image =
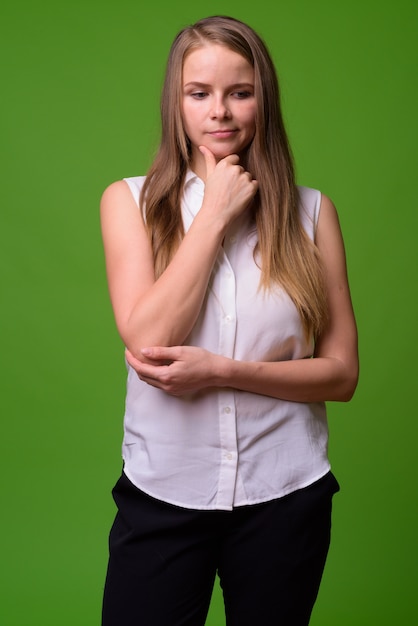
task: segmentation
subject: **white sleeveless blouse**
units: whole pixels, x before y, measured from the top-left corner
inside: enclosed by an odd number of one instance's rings
[[[139,380],[134,370],[128,366],[127,391],[122,452],[125,473],[137,487],[155,498],[186,508],[230,510],[234,507],[269,501],[311,484],[330,470],[327,454],[328,430],[324,403],[304,403],[284,401],[265,396],[227,388],[204,390],[186,397],[176,398]],[[287,294],[277,287],[267,294],[258,290],[260,271],[253,259],[253,251],[257,236],[246,214],[233,223],[228,231],[214,267],[203,306],[194,328],[184,343],[203,347],[209,351],[239,360],[274,361],[311,357],[314,343],[306,341],[299,315]],[[185,230],[189,228],[202,203],[205,184],[190,171],[186,179],[182,207]],[[313,238],[318,218],[321,196],[320,191],[300,186],[301,218],[308,235]],[[137,203],[145,176],[125,179]]]

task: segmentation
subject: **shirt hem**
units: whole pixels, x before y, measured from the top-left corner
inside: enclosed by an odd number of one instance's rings
[[[132,476],[128,469],[124,467],[123,472],[135,487],[147,495],[154,499],[169,505],[188,510],[203,511],[231,511],[237,508],[267,503],[285,497],[302,489],[309,487],[322,478],[331,470],[331,466],[329,462],[325,469],[318,474],[294,486],[279,491],[279,492],[268,497],[247,499],[246,501],[239,501],[230,505],[207,505],[187,504],[170,498],[166,498],[156,494],[140,485]]]

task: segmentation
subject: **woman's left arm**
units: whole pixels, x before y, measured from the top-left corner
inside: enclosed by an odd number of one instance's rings
[[[357,331],[348,282],[344,245],[336,209],[330,199],[323,195],[317,228],[316,241],[323,261],[329,313],[329,318],[326,328],[317,341],[313,358],[275,362],[238,361],[214,354],[200,348],[188,346],[147,348],[144,352],[148,360],[167,361],[168,365],[143,364],[127,353],[127,358],[142,380],[173,395],[182,395],[210,387],[228,387],[296,402],[339,401],[350,401],[356,388],[359,368]]]

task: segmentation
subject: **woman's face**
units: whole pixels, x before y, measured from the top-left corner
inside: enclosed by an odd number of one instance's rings
[[[203,156],[198,148],[202,145],[210,149],[218,161],[230,154],[242,155],[251,142],[255,133],[256,101],[254,93],[254,70],[247,60],[239,54],[219,44],[208,44],[192,51],[185,59],[183,69],[183,89],[182,110],[184,129],[192,145],[192,161],[191,166],[197,175],[204,179],[206,170]]]

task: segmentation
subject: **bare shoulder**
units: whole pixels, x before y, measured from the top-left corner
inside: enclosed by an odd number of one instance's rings
[[[119,180],[110,184],[103,192],[100,203],[100,218],[103,235],[106,239],[110,238],[114,240],[119,232],[123,232],[125,237],[132,235],[142,236],[145,227],[142,214],[127,182],[123,180]]]
[[[122,205],[124,206],[137,207],[131,192],[127,184],[124,180],[119,180],[110,184],[104,191],[101,197],[100,206],[102,212],[105,211],[112,210],[113,207]]]
[[[342,250],[343,246],[343,240],[338,213],[334,203],[327,195],[323,194],[321,196],[321,203],[317,228],[316,233],[316,242],[319,248],[324,252],[327,250],[331,250],[336,247]]]
[[[339,221],[336,207],[334,203],[329,196],[321,193],[321,200],[319,217],[319,221],[335,220]]]
[[[141,253],[149,256],[149,243],[143,216],[128,184],[124,179],[112,183],[104,190],[100,203],[100,217],[102,236],[105,248],[108,264],[115,258],[132,258]]]

